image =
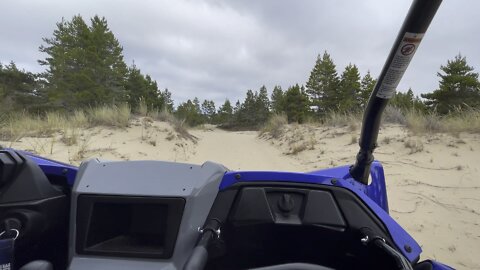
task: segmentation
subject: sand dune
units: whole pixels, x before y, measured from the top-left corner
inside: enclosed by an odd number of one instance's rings
[[[458,269],[480,269],[480,212],[480,161],[480,136],[475,134],[461,134],[457,136],[442,134],[414,136],[399,126],[388,126],[381,129],[375,157],[382,162],[385,168],[391,215],[423,245],[422,259],[437,259]],[[68,146],[62,141],[62,133],[50,138],[24,138],[18,142],[0,142],[3,145],[32,151],[51,158],[79,165],[81,160],[93,157],[118,160],[138,160],[153,159],[195,163],[200,164],[207,160],[218,162],[233,170],[263,170],[308,171],[353,163],[357,150],[358,130],[352,131],[346,127],[288,126],[284,134],[277,138],[272,138],[266,134],[260,137],[253,131],[229,132],[209,127],[189,131],[197,140],[182,139],[168,123],[136,119],[128,129],[113,129],[97,127],[80,131],[76,144]]]

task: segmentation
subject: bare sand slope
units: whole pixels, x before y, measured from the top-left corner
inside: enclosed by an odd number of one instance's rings
[[[190,160],[190,162],[201,163],[207,160],[213,161],[224,165],[231,170],[273,170],[296,171],[304,171],[299,161],[292,158],[283,156],[281,150],[272,146],[264,141],[257,139],[258,132],[252,131],[230,132],[217,129],[208,131],[194,130],[191,133],[200,139],[195,149],[195,153]]]
[[[391,126],[382,129],[379,138],[379,146],[374,156],[383,163],[385,168],[391,215],[423,245],[422,259],[437,259],[460,269],[480,269],[480,194],[480,135],[466,134],[454,136],[443,134],[414,136],[401,127]],[[64,134],[60,133],[50,138],[24,138],[18,142],[0,142],[3,145],[33,151],[45,156],[78,165],[84,159],[95,157],[117,160],[165,160],[200,164],[208,160],[220,163],[232,170],[263,170],[308,171],[353,163],[357,150],[358,130],[350,130],[346,127],[288,126],[283,135],[273,138],[267,134],[260,137],[254,131],[229,132],[210,127],[189,131],[197,138],[196,142],[182,137],[167,123],[136,119],[128,129],[93,128],[79,131],[75,144],[65,143]]]

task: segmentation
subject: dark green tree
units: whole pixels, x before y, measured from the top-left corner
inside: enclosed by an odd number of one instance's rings
[[[242,104],[238,99],[235,104],[235,106],[233,110],[233,114],[236,115],[238,115],[239,111],[240,112],[242,105]]]
[[[359,99],[359,103],[360,107],[364,109],[367,105],[370,96],[373,91],[374,88],[376,83],[376,79],[372,78],[370,74],[370,71],[367,71],[367,74],[362,78],[361,82]]]
[[[104,91],[99,95],[103,96],[106,102],[114,102],[118,99],[121,100],[125,95],[125,91],[123,83],[125,81],[128,70],[123,58],[123,49],[119,42],[115,37],[112,31],[109,29],[108,24],[105,18],[95,15],[91,20],[89,43],[90,46],[87,48],[89,57],[89,69],[93,71],[92,75],[99,91]]]
[[[323,93],[321,85],[321,72],[322,66],[323,60],[322,62],[322,57],[318,53],[317,58],[315,64],[311,72],[308,80],[306,84],[306,91],[309,96],[311,100],[313,105],[318,106],[320,105],[320,100],[323,96]]]
[[[193,104],[195,109],[197,113],[197,114],[201,115],[202,114],[200,102],[198,98],[199,97],[195,97],[193,100]]]
[[[227,99],[226,99],[223,105],[218,109],[216,121],[219,124],[223,124],[230,123],[230,122],[232,119],[233,113],[233,109],[229,100]]]
[[[145,78],[147,87],[146,91],[145,100],[150,109],[156,109],[160,110],[164,108],[165,104],[164,96],[162,94],[158,86],[156,81],[152,79],[149,75],[145,75]]]
[[[357,110],[360,104],[360,88],[361,90],[360,75],[358,69],[355,65],[350,64],[345,67],[345,71],[341,74],[340,86],[338,90],[338,95],[339,99],[337,105],[338,103],[338,110],[342,112],[351,112]]]
[[[129,69],[127,79],[125,84],[125,88],[127,92],[127,101],[135,110],[138,106],[140,99],[144,101],[150,109],[155,109],[159,110],[163,109],[165,101],[159,89],[158,90],[157,82],[151,79],[149,75],[144,76],[138,68],[134,64]]]
[[[231,124],[238,127],[247,128],[255,128],[261,125],[268,119],[269,111],[269,105],[268,94],[265,87],[260,88],[260,94],[251,90],[247,90],[246,96],[243,104],[238,101],[234,110],[233,123]]]
[[[268,119],[270,115],[270,101],[268,95],[267,88],[263,85],[259,90],[258,95],[256,95],[255,113],[254,117],[255,121],[259,124],[261,124],[265,123]]]
[[[51,105],[68,108],[75,106],[83,106],[101,103],[121,102],[127,98],[124,85],[127,74],[127,68],[123,60],[122,49],[118,41],[108,27],[105,19],[95,16],[91,21],[91,26],[87,25],[81,16],[77,15],[70,21],[63,20],[57,24],[57,28],[53,33],[53,37],[43,39],[45,45],[40,46],[40,51],[48,55],[44,60],[39,60],[40,64],[48,68],[42,76],[46,83],[46,92]]]
[[[259,94],[253,92],[252,90],[247,90],[246,96],[244,101],[241,105],[238,111],[237,110],[236,118],[238,125],[246,127],[249,126],[253,126],[257,124],[255,121],[256,121],[255,116],[257,109],[256,110],[257,96]]]
[[[316,63],[306,84],[306,92],[309,96],[312,102],[312,105],[317,106],[319,114],[324,114],[329,111],[338,109],[339,95],[338,91],[339,85],[339,80],[335,65],[329,54],[325,51],[322,57],[318,55]]]
[[[422,102],[418,96],[415,96],[411,88],[406,92],[405,93],[397,91],[394,96],[390,101],[389,104],[405,111],[411,110],[413,109],[417,111],[424,112],[426,111],[426,107],[423,102]]]
[[[193,100],[193,103],[190,99],[185,102],[179,105],[175,113],[178,118],[183,119],[184,119],[187,124],[191,126],[196,126],[204,123],[204,120],[202,115],[201,114],[200,108]],[[197,100],[198,102],[198,98],[194,98]]]
[[[171,92],[167,89],[169,88],[165,88],[165,90],[160,93],[161,96],[164,103],[162,107],[163,108],[169,112],[173,112],[174,110],[174,101],[173,101]]]
[[[281,86],[275,86],[272,92],[271,99],[271,108],[274,113],[280,113],[284,111],[284,94],[282,89]]]
[[[440,79],[439,88],[431,93],[423,94],[421,96],[426,99],[425,104],[431,109],[436,111],[441,114],[446,114],[457,109],[470,108],[480,108],[480,83],[478,79],[479,74],[475,72],[473,67],[468,65],[465,57],[459,54],[452,60],[448,60],[446,65],[439,67],[441,71],[436,74]]]
[[[303,88],[297,84],[288,88],[284,95],[285,104],[284,108],[289,122],[293,122],[302,123],[304,122],[309,109],[308,104],[308,97]]]
[[[214,119],[216,115],[216,108],[213,100],[204,100],[201,106],[202,113],[204,117],[208,123],[213,123]]]
[[[35,75],[30,72],[26,72],[25,70],[19,70],[13,61],[10,64],[5,66],[0,63],[0,112],[5,112],[15,110],[22,110],[26,108],[31,109],[41,103],[41,97],[36,88],[37,83],[36,82]]]

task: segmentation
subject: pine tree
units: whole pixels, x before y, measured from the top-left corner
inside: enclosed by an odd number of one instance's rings
[[[169,88],[165,88],[165,90],[161,92],[160,93],[161,98],[163,101],[162,109],[164,109],[169,112],[173,112],[174,110],[174,102],[171,96],[171,92],[167,89]]]
[[[306,91],[312,101],[312,105],[319,106],[320,104],[320,100],[323,96],[323,94],[320,83],[321,77],[321,73],[322,59],[320,55],[320,53],[317,57],[315,64],[310,74],[310,76],[306,84]]]
[[[127,100],[130,105],[135,109],[138,105],[138,104],[141,99],[145,99],[145,96],[147,92],[147,83],[144,76],[142,75],[140,70],[133,64],[129,69],[127,79],[125,85],[127,92],[128,90]]]
[[[284,111],[284,94],[282,88],[279,86],[275,86],[272,92],[271,99],[271,108],[274,113],[280,113]]]
[[[302,88],[297,84],[294,86],[289,87],[284,96],[285,104],[284,102],[285,108],[285,112],[288,118],[288,122],[292,122],[303,123],[305,120],[308,110],[308,98],[302,87]]]
[[[160,90],[159,89],[156,81],[152,79],[149,75],[145,75],[145,79],[147,87],[146,89],[145,100],[150,109],[162,110],[164,108],[165,102],[164,98]]]
[[[128,94],[127,93],[126,99],[132,108],[136,109],[138,107],[140,100],[144,101],[150,109],[154,109],[159,110],[163,109],[165,101],[163,96],[161,92],[158,88],[157,82],[152,79],[149,75],[144,76],[138,68],[134,64],[129,68],[127,78],[125,84],[125,88]]]
[[[360,103],[360,90],[361,86],[360,79],[360,75],[358,69],[355,65],[350,64],[346,66],[344,71],[341,76],[339,91],[338,109],[342,112],[349,112],[357,110]]]
[[[220,124],[224,124],[229,123],[232,119],[233,113],[233,109],[229,100],[227,98],[224,103],[218,110],[217,114],[217,118],[216,122]]]
[[[435,110],[441,114],[446,114],[457,109],[468,108],[480,108],[480,83],[478,79],[479,73],[474,72],[474,68],[468,65],[465,57],[464,57],[459,54],[452,60],[447,60],[447,65],[440,67],[441,72],[436,73],[439,78],[440,76],[439,88],[432,93],[422,94],[421,96],[426,99],[425,104],[431,109]]]
[[[414,109],[418,111],[422,111],[422,112],[426,110],[424,103],[420,100],[418,96],[415,96],[411,88],[406,92],[405,93],[398,91],[397,91],[392,99],[390,101],[388,104],[406,111]]]
[[[263,86],[259,89],[259,93],[256,97],[255,108],[256,109],[255,116],[255,121],[260,125],[264,123],[268,120],[270,113],[270,101],[268,96],[267,87]]]
[[[200,103],[199,99],[197,98],[199,97],[195,97],[193,101],[193,103],[196,113],[200,115],[202,114]]]
[[[306,91],[309,95],[312,101],[312,105],[317,106],[319,114],[324,114],[329,111],[338,109],[339,95],[338,91],[339,83],[339,79],[337,74],[335,65],[329,54],[325,51],[322,57],[318,56],[317,60],[306,85],[307,89]]]
[[[246,96],[244,102],[242,103],[238,112],[238,122],[240,126],[245,126],[243,127],[252,126],[256,124],[255,116],[256,114],[256,108],[257,98],[258,94],[253,92],[252,90],[247,90]]]
[[[216,113],[216,110],[215,105],[213,100],[204,100],[201,106],[202,113],[204,117],[208,123],[213,123]]]
[[[372,93],[376,83],[376,80],[371,77],[370,72],[371,71],[367,71],[367,74],[362,78],[361,82],[359,100],[359,104],[361,108],[365,109],[366,107],[371,94]]]
[[[82,17],[78,15],[73,17],[69,23],[63,19],[57,24],[57,28],[53,33],[53,37],[42,39],[48,46],[40,45],[40,51],[49,55],[45,60],[39,60],[39,63],[48,67],[47,71],[43,74],[44,79],[48,82],[47,91],[49,100],[56,106],[64,107],[65,108],[77,105],[82,102],[81,98],[85,99],[87,94],[83,92],[93,87],[93,82],[88,79],[89,75],[87,71],[84,67],[87,66],[86,51],[85,47],[88,47],[89,30]]]
[[[102,103],[120,102],[125,100],[126,96],[124,85],[127,73],[127,68],[123,60],[122,49],[118,41],[108,28],[106,20],[97,16],[92,19],[90,27],[86,24],[81,16],[77,15],[70,21],[63,20],[57,24],[57,28],[53,33],[53,37],[42,39],[47,44],[40,46],[40,51],[49,55],[43,60],[38,60],[41,65],[47,66],[47,70],[42,76],[47,83],[46,90],[49,100],[53,106],[68,108],[75,106],[84,106]]]
[[[193,102],[190,99],[183,103],[178,106],[176,111],[175,113],[178,118],[183,119],[184,119],[187,124],[191,126],[196,126],[204,123],[204,120],[201,114],[200,108],[199,104],[196,104],[195,99],[198,103],[198,98],[195,98]]]
[[[36,89],[36,82],[35,75],[30,72],[27,72],[23,70],[19,70],[13,60],[9,65],[3,66],[0,62],[0,112],[5,112],[13,110],[24,110],[25,108],[34,109],[33,107],[37,107],[39,102],[41,101],[41,97]]]
[[[96,81],[97,88],[103,92],[101,95],[106,102],[122,101],[126,94],[123,85],[127,75],[128,70],[123,57],[123,49],[111,30],[108,27],[107,21],[104,17],[94,16],[91,20],[89,43],[90,46],[87,49],[91,58],[89,62],[89,69],[93,70],[92,77]]]
[[[235,104],[235,106],[233,110],[233,112],[235,115],[238,114],[241,109],[242,105],[242,104],[238,99]]]

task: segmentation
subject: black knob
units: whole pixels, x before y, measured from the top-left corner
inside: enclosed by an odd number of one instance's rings
[[[286,213],[290,212],[294,209],[295,205],[295,201],[294,200],[290,194],[283,194],[277,203],[279,208],[281,211]]]

